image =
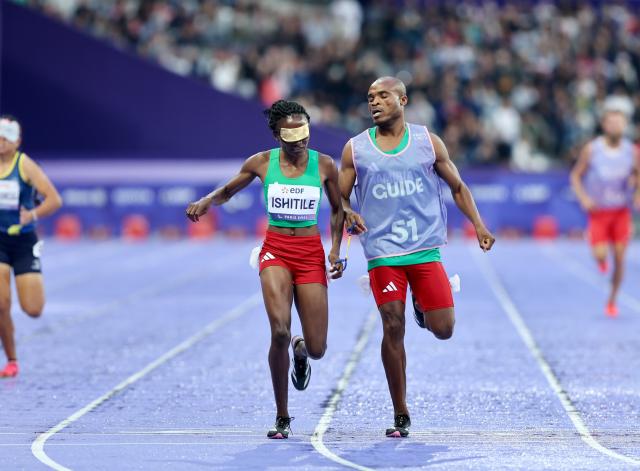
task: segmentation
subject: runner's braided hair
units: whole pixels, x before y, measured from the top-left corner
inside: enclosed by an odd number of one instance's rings
[[[303,106],[296,102],[283,100],[278,100],[272,104],[272,106],[264,111],[265,116],[269,119],[269,128],[274,132],[276,132],[277,123],[281,119],[291,115],[300,114],[306,116],[308,122],[310,121],[310,117]]]

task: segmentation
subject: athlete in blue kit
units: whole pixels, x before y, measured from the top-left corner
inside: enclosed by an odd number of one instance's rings
[[[57,190],[40,167],[28,156],[20,151],[21,139],[21,127],[16,119],[4,115],[0,120],[0,339],[8,362],[0,371],[0,378],[9,378],[17,376],[19,372],[14,335],[14,327],[11,315],[11,270],[14,274],[19,302],[24,312],[35,319],[41,315],[45,303],[40,257],[40,243],[35,230],[38,219],[53,213],[61,206],[62,202]],[[37,208],[34,203],[35,190],[45,198]]]
[[[420,327],[427,328],[439,339],[447,339],[452,336],[455,319],[452,294],[447,275],[441,263],[439,247],[446,244],[446,211],[441,192],[440,178],[450,187],[456,205],[474,225],[481,250],[490,250],[495,240],[481,219],[470,191],[462,180],[441,139],[423,126],[405,123],[404,108],[408,101],[404,84],[394,77],[381,77],[372,84],[368,92],[368,104],[375,126],[352,138],[343,149],[339,183],[345,211],[345,224],[360,235],[368,265],[371,288],[383,321],[382,359],[394,408],[395,424],[385,431],[388,437],[407,437],[411,423],[406,402],[406,359],[404,346],[406,289],[408,283],[414,295],[414,316]],[[351,209],[350,196],[355,185],[360,214]]]

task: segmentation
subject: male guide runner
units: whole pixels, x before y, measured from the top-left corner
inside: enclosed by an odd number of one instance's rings
[[[371,288],[383,322],[382,359],[394,409],[394,425],[385,431],[388,437],[407,437],[411,423],[406,402],[406,358],[404,345],[406,288],[408,283],[415,297],[414,316],[419,326],[428,329],[440,340],[452,337],[455,318],[450,284],[441,262],[439,247],[446,244],[446,211],[440,188],[440,178],[450,187],[456,205],[474,225],[481,250],[490,250],[495,240],[482,221],[468,187],[462,180],[441,139],[423,126],[404,122],[404,108],[408,101],[404,84],[394,77],[381,77],[372,84],[368,92],[368,107],[376,126],[352,138],[343,150],[340,174],[340,184],[347,226],[354,225],[354,232],[360,236],[368,266]],[[359,215],[350,206],[350,196],[354,186],[360,210]]]
[[[628,124],[626,101],[620,97],[609,97],[604,104],[601,125],[603,133],[584,146],[570,177],[572,187],[582,207],[588,215],[588,239],[592,248],[592,252],[602,274],[608,272],[608,258],[609,248],[613,247],[613,269],[610,292],[605,309],[605,314],[610,317],[618,316],[617,297],[623,279],[625,254],[632,234],[632,205],[640,210],[640,152],[624,134]]]

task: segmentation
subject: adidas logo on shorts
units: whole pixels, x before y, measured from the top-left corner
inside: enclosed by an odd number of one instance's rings
[[[275,259],[276,257],[271,254],[270,252],[266,252],[262,259],[261,258],[261,262],[264,262]]]
[[[381,291],[384,293],[392,292],[395,291],[399,291],[393,282],[390,282],[386,287],[386,288]]]

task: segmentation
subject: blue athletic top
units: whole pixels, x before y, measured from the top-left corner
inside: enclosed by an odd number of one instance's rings
[[[631,184],[631,178],[634,168],[634,144],[628,139],[624,137],[617,148],[609,148],[602,136],[593,141],[589,168],[585,178],[585,184],[588,195],[592,198],[598,208],[605,208],[609,209],[631,207],[633,195],[633,188]]]
[[[17,151],[8,169],[0,175],[0,232],[14,234],[32,232],[35,228],[35,223],[30,223],[24,226],[20,226],[20,207],[30,210],[35,207],[34,199],[35,189],[26,180],[22,166],[25,154]]]
[[[447,240],[447,223],[446,210],[440,187],[440,179],[434,169],[435,153],[428,131],[425,127],[407,123],[409,135],[408,145],[401,151],[395,154],[387,154],[376,148],[367,130],[350,140],[357,177],[355,191],[361,214],[368,229],[360,238],[368,261],[383,257],[406,255],[445,245]]]

